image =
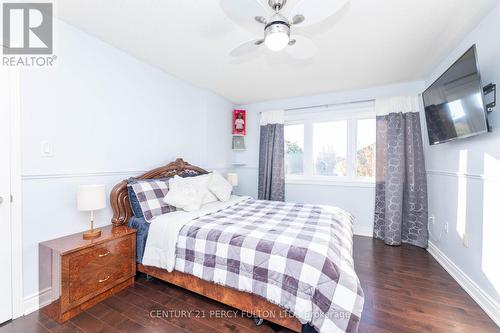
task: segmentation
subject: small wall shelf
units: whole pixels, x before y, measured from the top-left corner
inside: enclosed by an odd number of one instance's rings
[[[245,139],[244,141],[244,136],[234,136],[233,134],[232,143],[232,147],[233,151],[242,151],[246,150]]]

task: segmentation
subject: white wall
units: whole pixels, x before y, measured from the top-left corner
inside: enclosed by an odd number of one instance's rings
[[[500,322],[500,262],[498,258],[500,251],[500,215],[498,209],[500,202],[500,107],[489,116],[494,128],[492,133],[427,148],[426,158],[429,188],[429,213],[435,216],[436,225],[431,230],[434,236],[432,243],[474,282],[490,299],[491,312],[496,312],[497,322]],[[500,39],[498,35],[500,28],[500,6],[497,6],[460,44],[433,72],[426,82],[428,86],[468,49],[473,43],[477,45],[478,58],[484,86],[492,81],[500,86]],[[469,236],[469,248],[464,247],[463,242],[464,232]],[[449,233],[443,233],[445,223],[449,224]],[[442,234],[441,240],[436,239]]]
[[[257,197],[258,171],[259,132],[259,111],[293,108],[330,104],[345,103],[400,95],[417,94],[423,90],[423,82],[418,81],[358,90],[299,97],[253,104],[238,106],[238,108],[247,109],[247,136],[245,137],[247,148],[246,152],[233,152],[233,158],[245,162],[245,166],[236,168],[240,179],[239,193]],[[355,228],[356,233],[371,235],[373,227],[374,203],[374,186],[355,187],[351,186],[316,185],[286,184],[285,193],[287,201],[317,204],[325,204],[337,206],[350,212],[356,217]]]
[[[88,229],[89,215],[76,210],[75,194],[78,184],[105,183],[109,192],[118,181],[181,157],[194,164],[210,169],[225,169],[230,164],[229,155],[232,103],[208,91],[192,86],[134,58],[60,21],[56,21],[56,66],[52,69],[25,68],[21,75],[23,227],[23,257],[24,295],[29,305],[35,302],[38,291],[38,242]],[[109,207],[96,213],[97,226],[109,224],[112,213]],[[40,141],[49,141],[53,144],[54,157],[40,157]]]

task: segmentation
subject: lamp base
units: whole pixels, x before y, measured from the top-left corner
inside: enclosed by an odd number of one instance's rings
[[[90,230],[83,233],[83,239],[87,240],[96,239],[94,238],[99,238],[101,235],[101,230]]]

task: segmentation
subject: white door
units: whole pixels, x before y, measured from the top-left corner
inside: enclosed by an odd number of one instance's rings
[[[12,238],[11,229],[11,206],[10,202],[11,188],[10,142],[11,134],[11,108],[10,104],[11,98],[11,90],[9,86],[9,73],[4,69],[0,68],[0,271],[0,323],[4,322],[12,318],[12,249],[11,242]]]

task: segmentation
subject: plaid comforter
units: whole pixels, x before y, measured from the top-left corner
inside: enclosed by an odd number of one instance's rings
[[[339,208],[249,199],[219,211],[199,217],[186,225],[181,229],[178,239],[175,270],[194,275],[202,279],[258,295],[276,304],[291,313],[303,323],[310,323],[318,332],[357,332],[364,300],[363,293],[353,267],[352,248],[352,216]]]

